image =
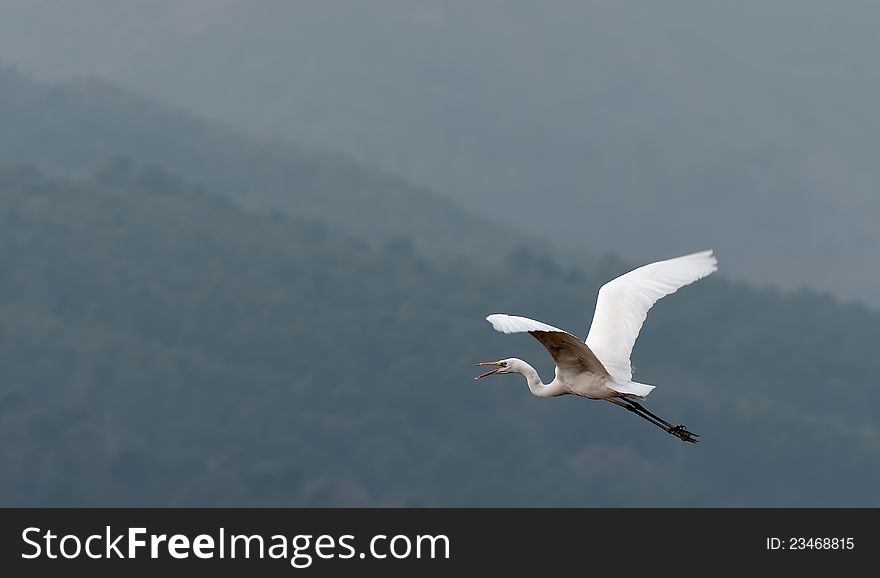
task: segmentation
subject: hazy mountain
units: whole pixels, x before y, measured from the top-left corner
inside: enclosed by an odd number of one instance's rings
[[[656,413],[681,421],[703,436],[696,446],[686,445],[612,405],[573,398],[535,400],[517,376],[474,382],[472,362],[514,355],[532,360],[545,376],[552,372],[549,357],[531,337],[496,335],[482,317],[493,310],[526,314],[584,333],[598,286],[624,266],[610,262],[584,273],[558,267],[543,256],[517,251],[498,261],[428,258],[404,244],[370,245],[318,223],[250,212],[172,177],[134,164],[127,173],[101,173],[97,180],[59,181],[29,167],[0,169],[0,499],[4,505],[779,505],[880,505],[880,438],[873,410],[878,398],[876,385],[864,378],[880,371],[873,349],[880,338],[880,315],[810,294],[786,297],[712,277],[663,300],[652,312],[634,355],[638,379],[659,385],[649,402]]]
[[[171,0],[149,2],[83,0],[65,4],[37,0],[0,3],[0,54],[30,71],[53,78],[95,74],[238,126],[348,153],[455,196],[488,217],[552,237],[581,251],[614,251],[639,261],[713,245],[723,257],[726,273],[760,284],[809,285],[878,305],[878,273],[871,267],[878,244],[880,164],[877,159],[880,80],[876,65],[880,5],[873,2],[768,2],[622,1],[533,3],[525,0],[411,0],[270,2]]]
[[[515,242],[542,243],[521,232],[513,232],[460,208],[455,202],[393,175],[363,166],[340,155],[249,137],[96,80],[81,81],[52,85],[33,81],[8,67],[0,67],[0,163],[31,163],[63,173],[87,174],[99,167],[104,179],[113,179],[116,172],[124,176],[133,162],[154,164],[152,178],[163,179],[163,171],[173,170],[195,184],[205,186],[211,193],[229,197],[246,208],[279,212],[302,218],[318,218],[330,228],[340,228],[368,240],[393,241],[401,235],[431,252],[470,253],[478,246],[488,260]]]

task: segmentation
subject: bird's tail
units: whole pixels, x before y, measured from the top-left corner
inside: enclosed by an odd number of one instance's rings
[[[631,381],[625,384],[615,384],[611,387],[621,394],[628,397],[637,397],[642,399],[646,398],[655,387],[654,386]]]

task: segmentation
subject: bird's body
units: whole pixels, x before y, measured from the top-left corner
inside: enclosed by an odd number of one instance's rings
[[[560,380],[563,388],[569,393],[575,395],[596,400],[603,399],[620,394],[613,387],[613,382],[600,376],[589,373],[582,373],[561,378],[557,373],[556,379]]]
[[[519,373],[525,376],[531,392],[540,398],[570,394],[596,400],[606,400],[626,408],[686,441],[696,442],[694,435],[681,426],[673,426],[644,409],[636,400],[645,398],[655,387],[633,381],[630,360],[631,351],[649,309],[658,299],[715,271],[718,263],[711,250],[645,265],[608,282],[600,290],[592,323],[586,340],[582,341],[570,333],[544,323],[523,317],[500,314],[489,315],[487,319],[497,331],[504,333],[529,333],[544,345],[556,363],[555,379],[545,385],[532,365],[516,358],[478,364],[498,367],[476,378],[503,373]]]

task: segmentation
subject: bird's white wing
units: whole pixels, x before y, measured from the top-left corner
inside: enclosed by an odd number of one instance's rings
[[[542,322],[523,317],[503,314],[493,314],[486,317],[486,320],[490,322],[495,330],[506,334],[536,331],[555,332],[565,332],[562,330],[549,325]]]
[[[633,346],[649,310],[657,300],[714,272],[717,268],[717,261],[712,251],[708,250],[680,257],[652,263],[636,269],[614,279],[602,286],[599,292],[593,320],[585,342],[596,355],[615,380],[620,383],[630,382],[632,378],[630,359]]]
[[[585,372],[590,372],[605,376],[610,376],[608,372],[587,344],[571,334],[542,322],[523,317],[500,314],[492,314],[486,318],[497,331],[508,334],[513,333],[528,333],[534,337],[546,348],[553,358],[560,371],[576,375]]]

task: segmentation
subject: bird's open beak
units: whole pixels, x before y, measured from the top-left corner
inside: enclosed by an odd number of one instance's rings
[[[484,366],[499,366],[494,369],[478,376],[474,378],[475,380],[489,376],[495,374],[500,370],[501,362],[496,361],[494,362],[484,362],[475,364],[475,367]]]

